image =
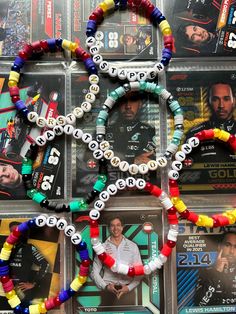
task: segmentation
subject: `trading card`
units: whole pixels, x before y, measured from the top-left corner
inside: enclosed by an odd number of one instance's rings
[[[191,137],[196,133],[205,129],[220,128],[234,135],[236,134],[235,107],[235,93],[236,71],[206,71],[185,71],[169,72],[167,76],[167,81],[168,89],[179,102],[183,109],[184,113],[184,133],[185,131],[184,141]],[[185,192],[204,193],[235,193],[236,181],[236,174],[235,155],[225,143],[213,140],[202,141],[199,146],[190,153],[185,160],[183,170],[180,171],[180,177],[179,182],[181,191]],[[171,122],[169,121],[169,126],[171,130]]]
[[[85,222],[81,222],[82,216],[77,217],[76,215],[73,220],[77,221],[76,227],[81,229],[81,233],[89,248],[89,254],[93,261],[91,274],[88,281],[80,291],[80,295],[74,299],[74,313],[82,313],[89,312],[117,314],[128,313],[163,313],[163,277],[162,270],[145,277],[131,277],[115,274],[104,268],[96,256],[95,257],[90,244],[89,227]],[[106,211],[102,212],[100,222],[100,238],[104,244],[112,242],[114,237],[117,239],[118,234],[123,236],[122,241],[117,248],[117,256],[113,256],[122,262],[122,258],[128,258],[130,263],[146,263],[153,257],[157,256],[159,251],[162,246],[162,218],[161,211],[152,211],[147,209],[135,211]],[[116,290],[112,293],[103,288],[107,282],[113,283]],[[128,286],[129,292],[119,295],[118,290],[125,286]],[[78,253],[76,253],[76,259],[75,272],[77,272],[79,267],[80,262]]]
[[[171,25],[175,39],[175,57],[190,57],[231,56],[235,56],[236,48],[236,0],[175,0],[174,2],[170,2],[169,5],[165,2],[168,7],[166,13],[167,18],[171,20]]]
[[[114,106],[109,115],[106,137],[115,153],[118,157],[131,163],[139,164],[143,162],[147,163],[149,159],[154,159],[160,152],[160,128],[159,111],[158,98],[153,98],[146,94],[132,93],[130,96],[124,97]],[[96,180],[99,167],[99,162],[94,158],[92,153],[82,141],[74,141],[72,149],[72,157],[73,197],[84,196],[83,194],[91,191],[93,184]],[[84,115],[83,120],[79,121],[78,128],[82,128],[84,132],[89,132],[95,137],[96,118],[108,94],[113,90],[119,86],[119,83],[101,77],[99,83],[101,90],[95,103],[93,104],[91,112]],[[87,76],[82,73],[72,73],[71,82],[72,98],[72,106],[76,107],[83,103],[84,95],[87,91],[88,85]],[[109,182],[114,183],[117,179],[129,176],[129,174],[121,172],[116,168],[112,168],[109,162]],[[151,180],[157,184],[155,172],[144,175],[146,180]],[[160,171],[157,171],[159,178],[160,182]]]
[[[20,200],[27,199],[25,189],[23,185],[21,171],[22,157],[24,157],[34,139],[39,136],[42,129],[35,127],[31,128],[25,124],[16,112],[14,104],[11,101],[7,86],[8,76],[2,74],[0,79],[2,88],[0,92],[0,199],[5,199],[9,200],[14,199]],[[54,117],[65,112],[65,76],[53,74],[22,74],[20,93],[21,98],[26,104],[29,110],[37,112],[41,117]],[[64,170],[65,146],[64,137],[56,139],[40,149],[34,165],[33,184],[50,198],[64,198]],[[32,105],[32,99],[37,96],[38,100]]]
[[[95,36],[97,45],[99,45],[101,54],[107,58],[114,60],[123,59],[127,59],[152,60],[157,58],[157,35],[158,29],[151,24],[149,20],[138,9],[134,10],[127,10],[121,11],[118,10],[113,13],[106,15],[104,20],[101,25],[99,25]],[[73,0],[71,7],[72,25],[71,29],[73,41],[84,43],[86,40],[86,28],[88,19],[91,13],[93,12],[100,2],[99,0],[92,1],[82,0]],[[155,0],[150,1],[155,3]]]
[[[13,56],[17,54],[19,50],[23,48],[26,43],[49,38],[65,38],[66,36],[67,19],[66,10],[66,0],[59,1],[47,0],[1,0],[0,7],[0,57]]]
[[[177,278],[178,314],[203,313],[235,313],[236,311],[236,225],[216,228],[208,228],[196,226],[183,220],[179,225],[179,234],[176,248]]]
[[[20,237],[20,241],[15,245],[10,258],[10,275],[12,279],[18,296],[21,300],[23,306],[25,307],[29,306],[31,301],[38,303],[49,297],[54,297],[60,289],[60,278],[61,274],[60,263],[60,250],[59,231],[57,228],[45,227],[32,229]],[[10,232],[21,223],[31,218],[28,218],[23,217],[4,218],[0,217],[0,248],[2,246]],[[0,313],[13,313],[6,299],[1,282],[0,285]]]

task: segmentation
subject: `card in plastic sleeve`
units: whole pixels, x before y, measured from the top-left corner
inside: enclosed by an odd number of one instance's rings
[[[127,298],[121,298],[117,301],[115,295],[108,296],[104,294],[104,290],[98,288],[94,273],[93,280],[89,277],[87,285],[81,289],[79,297],[74,299],[74,313],[94,312],[99,313],[138,313],[142,314],[151,313],[162,313],[163,307],[163,302],[161,301],[163,297],[163,282],[162,271],[159,271],[139,279],[136,287],[126,296],[134,299],[132,305],[127,306]],[[135,243],[138,247],[141,257],[143,263],[145,263],[158,254],[158,251],[162,245],[162,219],[160,211],[153,211],[146,209],[142,211],[132,210],[102,212],[101,215],[100,229],[101,239],[104,243],[109,236],[109,222],[117,217],[121,217],[124,222],[122,234],[129,240]],[[81,234],[88,244],[90,257],[94,260],[94,254],[90,244],[89,227],[86,223],[78,222],[76,227],[81,229]],[[74,271],[77,272],[80,263],[78,254],[76,254],[77,264]],[[127,279],[132,282],[129,276],[124,279],[124,275],[118,275],[121,281]],[[91,270],[95,273],[95,265],[94,263]],[[74,215],[74,222],[79,217]],[[99,276],[103,276],[101,271]],[[118,281],[114,283],[119,285]]]
[[[153,27],[149,20],[137,12],[127,10],[123,11],[115,11],[114,13],[106,15],[104,21],[99,26],[95,37],[98,45],[99,45],[101,54],[112,60],[127,59],[152,60],[157,58],[157,29]],[[100,2],[99,0],[92,1],[82,0],[72,0],[71,11],[72,21],[71,25],[72,40],[83,44],[86,40],[86,27],[88,19],[93,10],[97,7]],[[156,2],[152,0],[153,3]]]
[[[168,89],[179,102],[183,109],[185,118],[184,123],[184,127],[185,133],[184,140],[205,129],[220,128],[232,134],[236,135],[235,106],[235,88],[236,72],[227,70],[223,71],[206,70],[204,71],[175,71],[167,73],[167,85]],[[184,162],[184,166],[180,173],[179,185],[182,192],[209,193],[235,193],[236,179],[235,155],[226,144],[218,142],[215,140],[204,141],[188,155]],[[168,124],[171,129],[171,119]]]
[[[109,114],[109,117],[106,137],[117,156],[123,160],[127,161],[131,164],[135,162],[136,158],[146,155],[148,159],[155,159],[155,154],[157,155],[160,151],[159,107],[156,103],[157,99],[149,98],[147,94],[135,93],[129,99],[129,104],[133,103],[133,110],[129,105],[125,105],[124,110],[129,112],[129,120],[125,120],[121,111],[119,102],[115,105]],[[92,153],[81,140],[75,141],[74,139],[72,150],[72,171],[73,189],[72,194],[75,198],[91,191],[93,184],[96,180],[99,166],[99,162],[94,158]],[[84,132],[89,132],[95,137],[95,128],[97,116],[108,94],[113,90],[119,86],[119,83],[100,77],[100,84],[101,90],[97,100],[93,105],[90,113],[84,115],[83,120],[79,121],[78,127],[83,129]],[[87,91],[87,76],[81,73],[72,73],[71,79],[72,101],[72,106],[77,107],[83,101],[84,95]],[[116,168],[112,168],[108,161],[109,177],[109,182],[114,183],[117,179],[129,176],[129,173],[124,173]],[[157,184],[155,172],[145,174],[145,179]],[[158,176],[160,181],[160,171],[158,171]]]
[[[176,247],[177,279],[178,314],[201,313],[235,313],[236,309],[236,256],[235,252],[236,236],[236,230],[235,225],[217,228],[208,228],[195,226],[188,222],[182,221],[179,225],[179,235]]]
[[[0,97],[0,175],[0,199],[26,199],[26,192],[24,188],[21,176],[21,169],[22,157],[24,157],[36,137],[39,136],[42,129],[35,127],[31,128],[24,124],[22,120],[17,113],[14,105],[11,101],[7,86],[7,75],[1,75],[0,81],[2,87]],[[53,74],[23,74],[21,81],[20,96],[25,103],[29,110],[33,110],[43,117],[54,117],[65,112],[65,76]],[[39,152],[36,160],[34,164],[33,184],[50,198],[64,198],[64,166],[65,150],[64,137],[61,137],[45,146],[39,148]],[[36,95],[40,95],[35,104],[32,104],[32,100]]]

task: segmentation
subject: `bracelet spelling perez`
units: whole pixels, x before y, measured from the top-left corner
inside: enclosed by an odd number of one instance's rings
[[[17,226],[7,238],[0,253],[0,279],[8,302],[15,314],[36,314],[45,313],[54,308],[59,306],[75,294],[86,281],[88,276],[90,261],[86,242],[82,241],[82,238],[79,232],[77,232],[74,226],[69,224],[64,218],[58,218],[54,216],[41,215],[36,218],[24,222]],[[54,297],[47,299],[43,302],[25,307],[22,306],[21,301],[14,289],[14,285],[12,280],[10,277],[10,270],[9,266],[11,253],[14,245],[18,243],[22,234],[32,228],[42,227],[46,225],[49,227],[57,227],[57,230],[64,231],[65,235],[71,238],[71,242],[76,246],[76,249],[80,255],[81,263],[78,276],[71,282],[70,287],[66,290],[62,290]]]

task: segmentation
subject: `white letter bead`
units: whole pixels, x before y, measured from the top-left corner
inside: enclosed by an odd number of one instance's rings
[[[37,217],[36,217],[35,221],[37,226],[40,227],[42,227],[46,225],[47,220],[47,216],[45,215],[41,215]]]
[[[122,70],[118,70],[118,78],[121,80],[125,80],[127,77],[127,71],[123,69]]]
[[[82,136],[82,140],[84,143],[88,143],[92,141],[92,135],[88,133],[84,133]]]
[[[111,160],[110,162],[113,167],[118,167],[120,163],[120,158],[116,156],[114,156]],[[104,155],[105,157],[105,154]]]
[[[152,79],[156,79],[155,78],[157,74],[158,73],[154,70],[148,70],[147,73],[147,79],[154,80]]]
[[[67,222],[64,218],[60,218],[57,223],[57,225],[56,225],[59,230],[63,230],[67,227],[68,223]]]
[[[104,202],[108,201],[110,197],[109,193],[106,191],[102,191],[99,195],[99,199]]]
[[[178,171],[180,171],[181,170],[183,166],[181,162],[179,161],[173,161],[172,164],[172,169]]]
[[[102,141],[100,144],[100,149],[103,151],[105,151],[109,149],[110,145],[108,141]]]
[[[111,76],[112,77],[116,77],[118,74],[118,68],[114,66],[110,66],[108,72],[110,77]]]
[[[121,161],[119,165],[119,169],[124,172],[128,171],[129,167],[129,163],[125,161]]]
[[[64,126],[64,133],[68,135],[71,135],[73,133],[74,129],[75,128],[71,125],[68,124]]]
[[[138,72],[137,76],[137,80],[140,81],[144,81],[142,80],[146,81],[147,80],[147,76],[146,72]]]
[[[187,140],[188,144],[192,147],[197,147],[200,143],[199,139],[196,137],[192,137]]]
[[[168,173],[168,177],[173,180],[178,180],[179,179],[179,175],[178,171],[174,170],[170,170]]]
[[[79,118],[83,117],[84,113],[83,109],[79,108],[81,107],[76,107],[75,109],[74,107],[73,114],[77,117],[75,118]]]
[[[66,124],[66,118],[63,116],[61,115],[57,117],[56,120],[57,124],[63,126]]]
[[[107,191],[110,195],[115,195],[117,192],[117,188],[115,184],[110,184],[109,186],[108,184]]]
[[[93,56],[99,53],[99,47],[95,45],[93,46],[91,46],[89,50],[91,55],[93,55]]]
[[[54,216],[49,216],[47,219],[46,223],[48,227],[52,227],[56,226],[57,222],[57,218]]]
[[[50,141],[54,139],[55,138],[55,134],[54,131],[50,130],[46,130],[48,131],[44,132],[44,136],[48,142],[49,141]]]
[[[27,118],[29,121],[33,123],[37,121],[38,115],[36,112],[32,111],[28,113]]]
[[[93,157],[98,160],[102,158],[103,158],[103,151],[99,149],[95,150],[93,153]]]
[[[179,151],[175,154],[175,158],[177,161],[181,161],[181,162],[185,160],[186,156],[186,154],[184,152],[180,151]]]
[[[35,141],[38,146],[44,146],[45,145],[47,141],[45,137],[43,136],[38,136]]]
[[[91,85],[90,85],[89,89],[91,93],[94,93],[92,94],[97,95],[99,93],[100,89],[98,85],[97,84],[93,84]]]
[[[136,179],[136,187],[141,190],[142,188],[143,190],[146,185],[146,181],[143,179],[140,178]]]
[[[77,245],[81,242],[82,238],[81,234],[77,232],[71,237],[71,242],[75,245]]]
[[[96,42],[96,39],[92,36],[91,36],[87,38],[86,41],[86,46],[89,47],[94,46]]]
[[[153,160],[149,160],[151,161],[148,161],[147,165],[149,169],[149,170],[154,171],[158,168],[158,164],[157,161]]]
[[[57,122],[55,118],[49,118],[48,117],[47,122],[46,124],[48,128],[52,128],[56,126]]]
[[[130,188],[132,188],[136,186],[136,179],[132,177],[130,177],[126,178],[125,182],[126,180],[126,185]]]
[[[105,203],[103,201],[99,200],[97,200],[94,204],[94,209],[98,210],[99,211],[103,210],[105,207]]]
[[[104,151],[104,158],[108,160],[112,159],[114,156],[114,152],[113,151],[108,149],[109,150]]]
[[[156,63],[154,66],[155,71],[158,73],[160,73],[164,71],[164,65],[163,64],[159,62],[160,63]]]
[[[135,72],[133,71],[131,71],[127,73],[127,79],[131,82],[133,82],[137,80],[137,76]]]
[[[118,266],[117,269],[117,273],[125,275],[127,275],[129,270],[129,266],[124,264],[121,264],[121,263],[116,266]]]
[[[148,173],[148,166],[145,164],[141,164],[137,167],[139,168],[139,172],[142,174],[144,174]]]
[[[189,154],[192,150],[192,147],[188,144],[183,144],[181,147],[181,151],[185,153],[185,154]]]
[[[134,164],[131,164],[129,167],[129,172],[132,176],[133,175],[137,174],[139,170],[138,165]]]
[[[45,118],[43,117],[38,117],[36,121],[36,123],[39,127],[43,128],[41,127],[45,127],[47,122]]]
[[[163,200],[161,202],[163,206],[166,210],[171,209],[169,208],[173,207],[173,203],[171,202],[170,198],[166,197],[168,198],[166,198]]]
[[[94,103],[96,99],[96,98],[94,94],[90,92],[91,93],[87,93],[85,96],[85,100],[90,103]]]
[[[118,179],[115,184],[118,190],[122,190],[125,189],[126,185],[126,183],[124,179]]]
[[[102,61],[99,65],[99,67],[101,71],[101,72],[105,73],[109,71],[109,63],[106,61]]]
[[[164,157],[159,157],[158,159],[157,157],[157,162],[159,167],[165,167],[167,164],[167,159]]]
[[[73,137],[76,139],[81,139],[83,135],[83,131],[80,129],[75,129],[73,132]]]
[[[99,146],[97,141],[93,140],[88,144],[89,149],[92,151],[96,150],[97,148],[98,150],[98,146]]]
[[[99,78],[96,74],[92,74],[89,76],[89,80],[90,84],[98,84],[99,82]]]
[[[66,122],[69,124],[75,124],[76,120],[76,116],[72,113],[71,113],[67,115],[66,116]]]
[[[63,134],[64,133],[64,129],[61,125],[57,125],[53,128],[53,132],[54,132],[56,136],[59,136]]]
[[[89,212],[89,217],[94,220],[98,220],[100,216],[100,212],[97,210],[94,209]]]
[[[75,227],[72,225],[68,225],[65,229],[64,231],[65,235],[69,237],[73,236],[73,235],[76,231]]]
[[[98,54],[97,54],[93,56],[93,62],[98,65],[103,61],[103,59],[102,55]]]

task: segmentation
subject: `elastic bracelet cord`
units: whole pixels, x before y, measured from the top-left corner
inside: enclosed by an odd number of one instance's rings
[[[99,200],[95,201],[93,209],[89,212],[90,222],[90,232],[91,242],[93,249],[103,264],[111,269],[113,272],[134,277],[134,276],[147,275],[156,270],[161,268],[166,261],[168,256],[170,256],[172,251],[176,244],[178,233],[178,223],[177,212],[167,194],[157,186],[150,183],[140,178],[136,179],[132,177],[128,177],[126,180],[118,179],[115,184],[108,185],[106,189],[99,194]],[[140,190],[144,189],[156,197],[158,197],[163,207],[167,212],[168,221],[170,226],[167,236],[167,241],[162,248],[158,257],[152,258],[147,265],[140,265],[132,266],[121,264],[105,251],[105,249],[99,238],[99,227],[98,220],[100,217],[100,211],[104,209],[107,201],[119,191],[124,190],[126,187]]]
[[[134,0],[130,1],[124,0],[120,1],[112,0],[103,0],[91,14],[87,23],[86,33],[87,37],[86,43],[93,58],[94,63],[98,65],[101,72],[106,73],[111,77],[117,77],[121,80],[135,81],[138,80],[155,79],[157,74],[163,72],[165,68],[169,63],[172,56],[172,51],[174,44],[174,40],[171,29],[169,24],[158,8],[153,5],[149,0]],[[115,66],[104,60],[101,54],[99,54],[99,47],[96,43],[96,34],[97,28],[102,22],[105,15],[113,10],[119,9],[124,10],[128,8],[132,8],[134,7],[139,8],[143,15],[145,15],[155,26],[158,25],[162,33],[165,48],[162,51],[162,57],[160,61],[155,64],[153,68],[147,71],[140,71],[134,70],[128,71],[123,69],[119,69]]]
[[[36,159],[38,151],[38,146],[34,144],[31,144],[30,148],[22,162],[22,178],[26,191],[27,196],[42,207],[47,209],[51,211],[54,211],[58,213],[65,212],[76,212],[86,210],[88,209],[88,205],[95,200],[95,199],[104,188],[107,181],[108,174],[107,169],[107,163],[105,159],[101,158],[99,161],[99,172],[98,177],[95,183],[91,192],[84,198],[78,201],[72,201],[68,204],[62,203],[58,203],[54,201],[50,201],[45,194],[39,191],[34,187],[32,178],[33,168],[33,164]]]
[[[221,142],[228,144],[229,148],[233,150],[234,154],[236,151],[236,137],[226,131],[215,128],[215,129],[204,130],[195,134],[194,136],[188,139],[187,143],[183,144],[180,151],[177,152],[175,156],[175,161],[172,162],[172,170],[170,170],[168,174],[169,178],[169,184],[171,199],[176,209],[182,218],[186,219],[191,222],[198,226],[209,227],[209,228],[216,227],[225,226],[230,224],[234,224],[236,220],[236,209],[228,210],[223,213],[217,214],[210,216],[206,215],[198,214],[188,209],[184,202],[180,197],[177,181],[179,177],[179,172],[182,168],[184,164],[182,164],[186,157],[186,155],[193,151],[191,150],[198,146],[201,141],[208,140],[218,140]]]
[[[97,75],[97,70],[95,65],[89,54],[82,48],[78,46],[78,44],[65,39],[58,38],[56,39],[53,38],[34,42],[30,44],[26,44],[23,49],[18,54],[11,68],[8,84],[11,98],[19,114],[23,119],[24,122],[31,125],[35,123],[38,127],[42,128],[46,127],[52,129],[57,126],[63,126],[67,124],[75,124],[77,118],[82,118],[85,112],[89,112],[91,110],[92,106],[96,99],[96,95],[98,94],[100,89],[98,83],[99,83],[99,79]],[[76,107],[73,112],[66,115],[67,116],[60,115],[56,118],[50,117],[47,119],[39,116],[36,112],[32,111],[30,113],[24,102],[20,98],[19,88],[18,85],[20,77],[20,72],[26,61],[33,57],[39,57],[48,52],[64,51],[62,50],[67,50],[75,54],[76,57],[83,62],[87,71],[88,71],[90,84],[89,91],[85,96],[85,100],[80,107]]]
[[[111,92],[105,101],[103,106],[101,110],[98,115],[96,122],[96,138],[99,143],[104,140],[106,133],[106,125],[108,118],[109,113],[118,100],[120,98],[124,96],[130,92],[139,92],[150,93],[155,96],[159,96],[165,101],[166,101],[170,109],[174,116],[174,132],[171,140],[164,154],[156,160],[151,160],[146,164],[144,163],[139,165],[133,164],[130,165],[127,161],[121,161],[119,157],[115,156],[113,151],[109,149],[104,152],[104,157],[110,160],[111,165],[114,167],[119,167],[121,171],[127,172],[128,170],[131,175],[134,175],[138,173],[145,174],[149,171],[155,171],[159,167],[165,167],[167,164],[167,160],[172,158],[172,157],[176,152],[181,142],[181,139],[183,135],[183,113],[181,108],[177,100],[174,100],[173,96],[167,90],[160,86],[155,83],[151,83],[143,81],[138,82],[133,82],[127,83],[117,88]]]
[[[80,233],[76,231],[75,227],[71,225],[63,218],[59,218],[55,216],[40,215],[36,218],[24,222],[17,226],[7,238],[0,253],[0,280],[8,302],[15,314],[37,314],[44,313],[59,306],[75,294],[86,281],[89,271],[90,260],[86,242],[83,241]],[[20,299],[15,291],[13,282],[10,276],[10,258],[13,247],[20,241],[20,236],[30,229],[32,229],[45,226],[46,225],[49,227],[57,227],[60,231],[64,231],[65,235],[70,237],[72,244],[74,244],[80,256],[81,262],[78,275],[71,283],[69,288],[65,290],[63,288],[55,297],[46,299],[45,301],[38,304],[31,305],[28,307],[22,307]]]

